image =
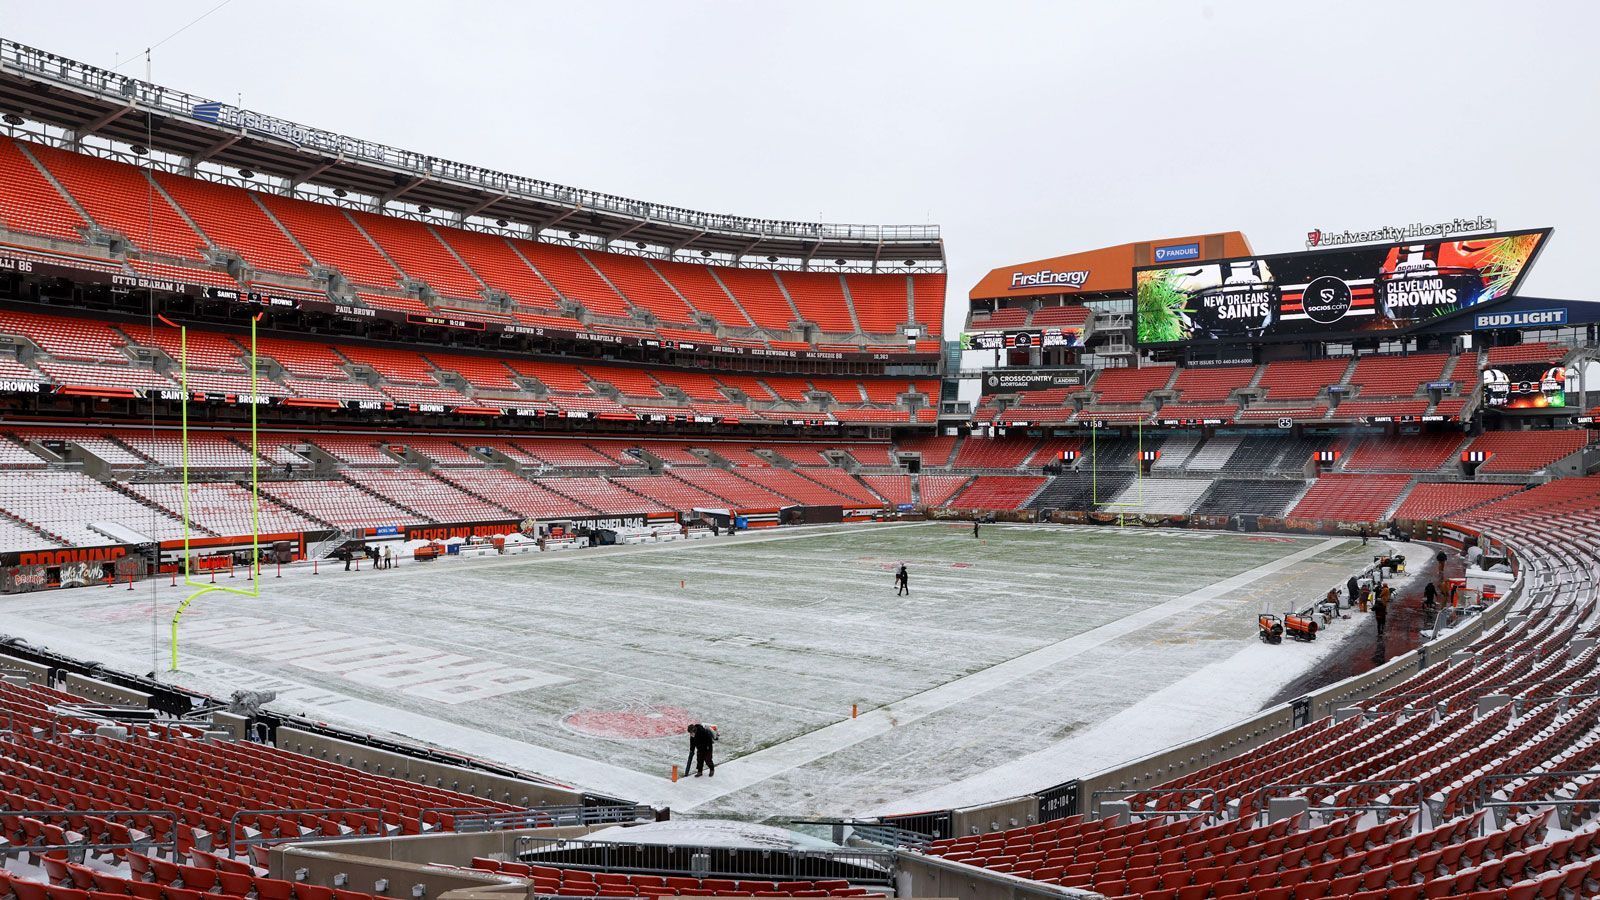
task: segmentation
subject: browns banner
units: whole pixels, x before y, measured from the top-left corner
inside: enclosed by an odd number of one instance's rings
[[[1508,295],[1515,290],[1551,232],[1547,229],[1232,259],[1210,262],[1142,267],[1135,271],[1137,342],[1143,346],[1173,346],[1204,342],[1336,339],[1404,329]]]

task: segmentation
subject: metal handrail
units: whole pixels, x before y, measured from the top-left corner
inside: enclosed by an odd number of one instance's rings
[[[1090,796],[1089,814],[1091,819],[1099,819],[1100,797],[1112,795],[1131,796],[1146,794],[1211,794],[1211,808],[1207,810],[1150,810],[1142,812],[1138,810],[1130,810],[1131,815],[1211,815],[1217,817],[1221,817],[1221,806],[1218,791],[1210,788],[1187,787],[1181,788],[1113,789],[1094,790]]]
[[[25,850],[30,852],[64,850],[142,850],[152,848],[165,849],[169,857],[176,858],[178,843],[177,838],[180,819],[174,811],[161,809],[139,810],[132,809],[102,810],[90,809],[80,810],[74,809],[24,810],[0,810],[0,819],[11,818],[28,818],[49,819],[93,817],[103,818],[120,817],[134,818],[138,817],[166,819],[171,823],[167,833],[173,835],[171,840],[151,839],[126,843],[91,843],[87,842],[62,845],[10,845],[13,850]]]
[[[304,808],[300,809],[268,809],[238,810],[230,818],[228,838],[229,858],[237,858],[238,848],[261,844],[269,844],[293,841],[308,842],[324,839],[346,838],[346,835],[299,835],[287,837],[257,838],[236,838],[241,818],[249,816],[279,816],[287,818],[292,816],[307,815],[346,814],[350,813],[368,814],[378,819],[382,828],[382,818],[385,811],[379,808]]]
[[[852,835],[867,841],[889,847],[908,847],[922,851],[936,840],[929,835],[877,821],[861,821],[850,819],[790,819],[791,825],[828,826],[834,830],[834,842],[842,844],[845,836],[844,829],[849,828]]]
[[[1275,790],[1297,790],[1315,788],[1335,788],[1404,785],[1415,785],[1417,792],[1416,804],[1378,804],[1359,806],[1320,806],[1312,805],[1308,796],[1308,811],[1328,811],[1383,810],[1408,809],[1414,806],[1418,813],[1418,824],[1425,820],[1427,795],[1424,779],[1378,779],[1365,781],[1289,783],[1267,785],[1260,789],[1262,799],[1268,799]]]
[[[848,848],[819,850],[631,843],[519,835],[515,845],[515,857],[522,862],[546,864],[571,869],[698,878],[760,879],[781,881],[831,879],[843,879],[856,883],[893,885],[896,868],[896,851],[886,849]]]
[[[1498,782],[1551,777],[1569,778],[1581,776],[1600,776],[1600,770],[1557,770],[1544,772],[1499,773],[1483,776],[1479,784],[1478,791],[1479,799],[1478,806],[1486,807],[1502,801],[1491,801],[1492,787],[1491,782]],[[1557,801],[1533,800],[1524,800],[1520,801],[1505,801],[1509,805],[1540,805],[1547,802],[1552,803]]]
[[[460,832],[497,830],[509,828],[533,828],[628,822],[654,819],[655,809],[647,804],[627,804],[599,806],[565,805],[527,808],[509,811],[485,806],[463,807],[427,807],[420,811],[417,820],[419,833],[426,831],[428,815],[447,815],[453,818],[453,831]]]

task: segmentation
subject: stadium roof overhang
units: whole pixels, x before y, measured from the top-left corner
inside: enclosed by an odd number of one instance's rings
[[[8,41],[0,41],[0,110],[72,132],[79,139],[90,135],[156,150],[188,160],[270,174],[298,184],[311,184],[469,216],[515,221],[538,231],[557,228],[612,241],[653,245],[675,253],[707,251],[741,257],[873,261],[888,265],[944,263],[943,243],[937,225],[894,226],[809,223],[715,214],[655,204],[498,172],[306,127],[147,83]]]
[[[969,292],[969,301],[1071,294],[1127,293],[1132,291],[1132,271],[1134,267],[1169,261],[1216,259],[1251,255],[1249,242],[1241,232],[1229,232],[1186,236],[1124,244],[996,268],[983,277]]]
[[[1512,295],[1469,307],[1434,319],[1407,332],[1412,335],[1448,335],[1474,331],[1540,329],[1585,325],[1600,323],[1600,301],[1569,300]]]

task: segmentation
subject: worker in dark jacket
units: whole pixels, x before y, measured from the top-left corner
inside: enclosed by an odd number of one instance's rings
[[[686,775],[690,767],[694,767],[694,777],[700,777],[704,769],[709,769],[709,775],[714,778],[715,764],[713,756],[713,747],[717,737],[715,731],[700,723],[691,723],[686,729],[690,739],[689,759],[685,767]]]
[[[909,595],[908,576],[908,571],[906,566],[903,562],[899,567],[895,575],[895,582],[897,589],[897,596]]]
[[[1380,635],[1385,631],[1388,605],[1388,595],[1380,593],[1373,606],[1377,630]]]
[[[1352,607],[1356,605],[1359,592],[1359,582],[1353,574],[1347,581],[1347,589],[1349,597],[1349,603]]]

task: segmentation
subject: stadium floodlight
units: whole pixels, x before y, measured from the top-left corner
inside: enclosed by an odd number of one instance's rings
[[[140,144],[135,144],[130,146],[130,151],[135,155],[144,156],[148,154],[148,148]]]
[[[906,259],[903,264],[908,267],[912,267],[916,265],[916,260]]]
[[[342,188],[335,188],[333,191],[333,195],[338,198],[344,198],[348,196],[348,192]]]
[[[712,255],[710,250],[703,249],[699,251],[701,257],[708,258]]]
[[[503,219],[497,219],[496,224],[500,227],[505,227],[509,224],[507,220]]]
[[[568,231],[568,238],[575,240],[580,237],[579,233],[575,231]]]
[[[846,265],[846,260],[839,258],[834,261],[835,265],[842,266]]]
[[[187,328],[160,316],[162,322],[179,329],[181,404],[181,444],[183,552],[184,585],[195,589],[173,612],[170,629],[170,671],[178,672],[179,652],[179,626],[183,614],[194,601],[207,594],[217,592],[259,599],[261,595],[260,512],[258,422],[258,387],[257,326],[262,314],[258,312],[250,319],[250,392],[248,403],[250,409],[251,503],[252,538],[250,563],[250,588],[244,589],[211,583],[203,584],[195,580],[191,564],[191,516],[190,448],[188,417],[190,399],[187,342]]]
[[[425,205],[420,205],[418,208],[420,212],[424,214],[428,214],[432,212],[432,207]]]
[[[8,113],[4,115],[3,120],[7,125],[18,126],[24,124],[24,119],[19,115],[12,113]]]
[[[646,243],[642,242],[635,242],[635,247],[642,250],[647,247]]]
[[[247,179],[251,179],[255,177],[255,173],[251,170],[242,168],[238,170],[238,175],[242,178]]]

